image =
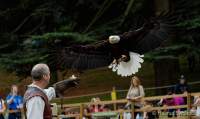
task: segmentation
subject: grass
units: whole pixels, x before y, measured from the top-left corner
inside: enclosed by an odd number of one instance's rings
[[[96,93],[106,91],[111,91],[112,89],[112,87],[114,87],[118,90],[121,90],[128,89],[130,85],[130,82],[131,78],[129,77],[122,77],[118,76],[107,68],[108,67],[104,67],[102,68],[101,68],[90,70],[85,71],[80,75],[81,79],[79,86],[76,88],[71,89],[66,92],[65,95],[66,96],[73,96],[87,94]],[[140,77],[145,88],[146,87],[153,87],[154,85],[154,78],[153,65],[150,63],[144,63],[143,66],[143,68],[139,71],[137,75]],[[149,68],[146,68],[147,67]]]
[[[65,95],[70,97],[71,96],[78,95],[95,93],[105,91],[111,91],[113,86],[115,86],[117,90],[126,89],[128,89],[130,84],[130,77],[124,78],[122,78],[118,76],[105,67],[103,68],[102,68],[91,70],[84,71],[81,75],[81,82],[78,88],[69,90],[69,91],[65,93]],[[156,86],[155,85],[154,75],[153,64],[148,62],[145,62],[140,70],[137,74],[142,80],[142,83],[145,88],[152,87]],[[187,61],[186,57],[180,57],[179,64],[180,62],[180,74],[183,74],[187,77],[187,81],[190,82],[198,81],[199,80],[200,72],[199,64],[198,63],[194,72],[191,72],[188,70]],[[89,102],[91,98],[96,96],[83,96],[85,97],[81,97],[64,100],[65,105],[66,104],[71,103]],[[146,96],[151,96],[156,95],[156,90],[145,90]],[[110,100],[110,94],[107,94],[103,95],[96,95],[99,97],[103,100]],[[121,93],[117,93],[118,100],[126,97],[126,92],[119,92]],[[196,92],[200,90],[199,84],[197,84],[192,86],[192,91]]]
[[[131,78],[129,77],[121,77],[117,75],[111,71],[106,67],[102,67],[104,68],[92,69],[94,70],[88,70],[83,72],[80,77],[81,77],[80,85],[76,88],[71,89],[66,92],[65,95],[66,96],[75,96],[79,95],[96,93],[106,91],[111,91],[113,86],[118,90],[127,90],[129,87]],[[142,67],[137,74],[141,79],[144,87],[154,87],[154,75],[153,64],[151,63],[146,62],[141,65],[143,65]],[[83,96],[85,97],[81,97],[63,100],[65,101],[63,103],[67,104],[72,103],[89,102],[93,96]],[[108,94],[100,95],[96,95],[96,97],[100,97],[101,100],[111,100],[110,93]],[[128,92],[121,92],[116,94],[118,99],[122,99],[126,97],[126,93]],[[148,95],[154,95],[154,93],[153,91],[149,91],[145,93]],[[61,100],[54,100],[53,102],[61,103]]]

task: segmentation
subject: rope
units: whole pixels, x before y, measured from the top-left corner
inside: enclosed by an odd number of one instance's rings
[[[176,85],[167,85],[167,86],[153,87],[145,88],[145,90],[149,90],[162,89],[174,87]],[[195,81],[197,82],[191,82],[187,84],[189,85],[200,84],[200,81]],[[124,90],[117,90],[117,92],[123,92],[128,91],[126,89]]]
[[[86,97],[100,95],[109,94],[111,92],[109,91],[103,91],[105,92],[101,92],[90,94],[88,94],[76,96],[67,97],[63,97],[63,99],[70,99],[75,98]],[[59,99],[61,98],[57,98],[55,100]]]

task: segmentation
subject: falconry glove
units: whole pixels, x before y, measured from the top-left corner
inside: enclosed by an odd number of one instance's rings
[[[79,83],[80,78],[79,80],[77,77],[73,76],[69,78],[58,82],[54,84],[53,85],[54,88],[56,93],[56,97],[62,97],[65,90],[69,89],[69,88],[77,86]]]

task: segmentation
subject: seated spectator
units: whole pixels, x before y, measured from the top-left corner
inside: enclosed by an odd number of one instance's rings
[[[107,112],[112,110],[110,109],[109,106],[106,105],[105,107],[104,105],[103,112]]]
[[[92,104],[88,106],[88,112],[91,113],[98,112],[102,112],[104,109],[104,105],[94,104]],[[91,99],[91,103],[97,103],[101,101],[100,98],[96,97],[98,98],[93,98]]]
[[[88,113],[92,113],[101,112],[109,110],[106,106],[106,108],[104,108],[104,105],[96,104],[89,104],[85,110],[84,108],[84,118],[90,118],[92,117],[87,115]],[[93,103],[97,103],[101,101],[99,97],[95,97],[97,98],[92,98],[90,102]]]
[[[64,113],[65,111],[65,115],[71,116],[73,117],[61,118],[64,119],[78,119],[79,117],[74,114],[79,114],[78,110],[74,108],[65,108]]]
[[[143,113],[143,119],[158,119],[159,117],[158,112],[150,109],[154,106],[150,103],[152,102],[146,101],[144,101],[144,107],[141,109],[145,110]]]
[[[0,96],[0,119],[4,119],[3,113],[5,112],[6,108],[4,101]]]

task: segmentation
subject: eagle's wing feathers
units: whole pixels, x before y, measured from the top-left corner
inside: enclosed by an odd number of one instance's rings
[[[88,69],[100,67],[109,65],[109,68],[111,68],[113,72],[117,72],[118,75],[125,76],[129,76],[138,72],[139,68],[141,68],[141,63],[143,63],[142,54],[154,49],[160,46],[163,42],[163,41],[167,40],[170,34],[171,29],[173,29],[172,25],[169,24],[172,23],[161,19],[159,19],[163,17],[161,17],[157,20],[158,19],[152,19],[144,24],[141,28],[133,31],[125,32],[124,34],[117,36],[109,37],[109,40],[105,40],[97,42],[92,44],[86,45],[80,45],[70,46],[70,48],[66,48],[61,51],[62,55],[58,55],[61,57],[57,57],[60,62],[59,66],[64,66],[65,68],[80,69]],[[123,55],[129,55],[130,59],[130,60],[126,61],[124,60],[120,61]]]
[[[101,41],[99,42],[87,45],[76,45],[64,48],[59,51],[53,54],[57,54],[55,58],[58,59],[53,63],[57,66],[70,69],[77,69],[79,70],[96,68],[104,66],[108,66],[112,60],[109,49],[106,42],[105,41]]]
[[[159,17],[159,19],[151,19],[143,25],[144,26],[134,31],[130,31],[125,33],[120,36],[121,40],[121,45],[124,47],[122,48],[126,48],[130,51],[135,52],[142,54],[143,54],[156,48],[160,46],[163,42],[163,41],[167,40],[172,32],[175,28],[175,25],[173,25],[173,21],[170,21],[166,18]],[[169,18],[170,20],[170,17]]]

